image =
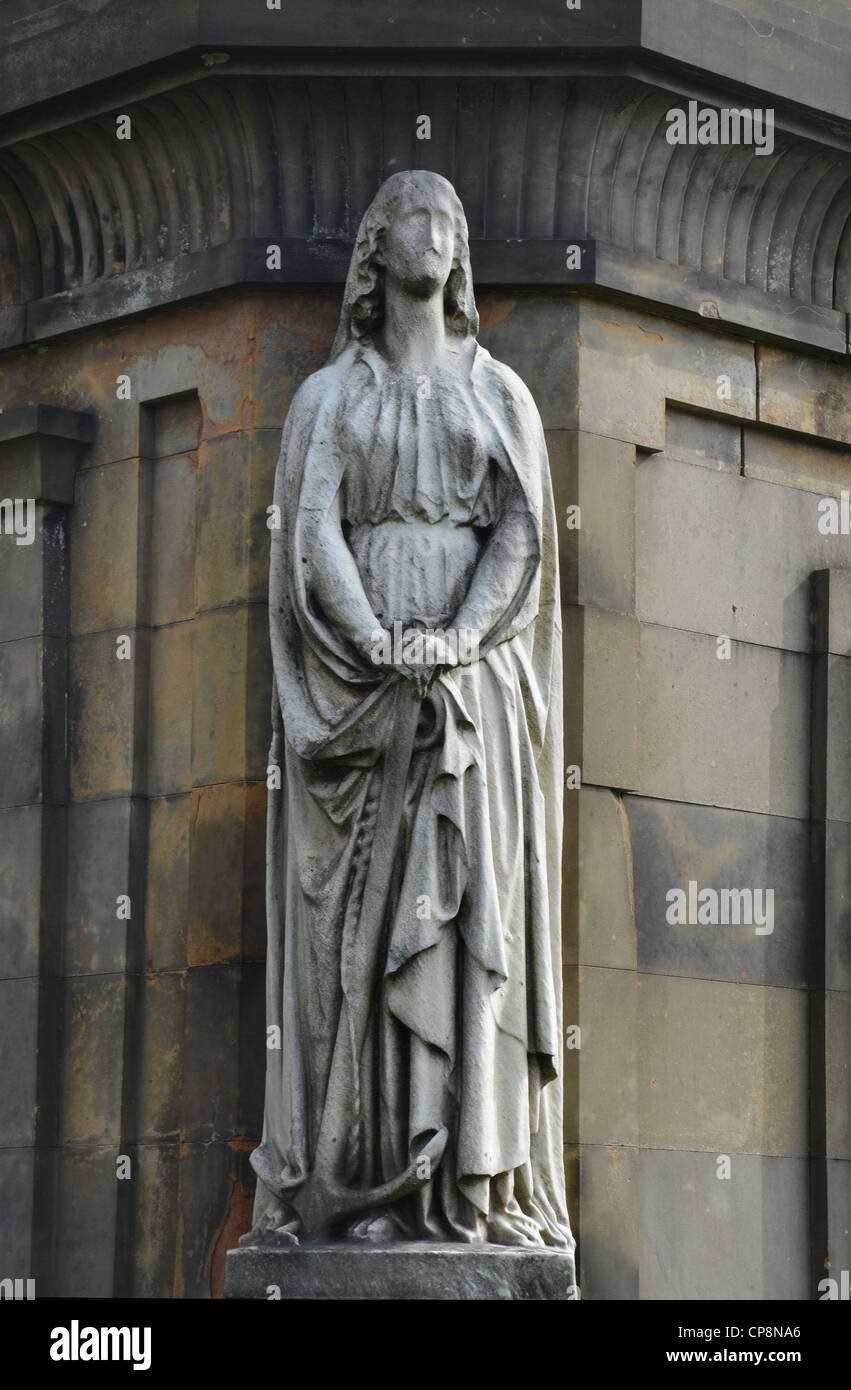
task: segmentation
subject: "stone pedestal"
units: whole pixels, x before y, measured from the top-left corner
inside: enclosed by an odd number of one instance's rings
[[[573,1256],[553,1250],[480,1245],[409,1243],[378,1244],[353,1242],[294,1247],[254,1246],[228,1251],[224,1297],[247,1299],[280,1299],[375,1300],[578,1300]]]

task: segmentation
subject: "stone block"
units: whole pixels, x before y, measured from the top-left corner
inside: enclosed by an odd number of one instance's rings
[[[636,619],[588,608],[585,612],[584,678],[583,709],[585,713],[582,768],[584,781],[627,789],[634,787],[638,780],[639,651],[640,633]]]
[[[830,1159],[851,1160],[851,993],[828,992],[826,996],[825,1044],[827,1075],[827,1152]]]
[[[631,970],[636,966],[636,935],[634,915],[632,872],[633,852],[630,841],[630,824],[625,813],[623,799],[608,789],[586,786],[575,794],[579,799],[578,889],[579,939],[579,962],[584,965]]]
[[[851,821],[851,657],[830,655],[826,658],[829,689],[826,747],[827,799],[827,814],[830,819],[846,822]]]
[[[80,472],[109,463],[139,458],[139,398],[135,354],[129,353],[117,354],[113,343],[108,339],[97,343],[90,342],[88,355],[72,362],[80,402],[98,400],[97,432],[94,442],[81,459]],[[119,374],[130,376],[133,399],[118,400],[115,393],[118,389],[117,378]]]
[[[183,1075],[182,1071],[185,1031],[186,974],[174,972],[146,976],[143,983],[141,1015],[141,1043],[137,1089],[138,1139],[143,1146],[150,1142],[178,1137],[181,1117]]]
[[[281,428],[270,428],[250,431],[250,471],[248,555],[249,582],[248,599],[265,604],[268,597],[270,541],[267,508],[272,502],[274,490],[274,479],[281,446]]]
[[[845,444],[851,443],[851,396],[849,392],[847,364],[802,356],[761,343],[758,356],[759,378],[759,422],[793,430]]]
[[[0,783],[0,805],[9,806],[40,801],[46,789],[43,784],[43,671],[44,645],[42,639],[33,636],[0,644]]]
[[[578,345],[579,313],[576,303],[568,297],[526,293],[512,297],[490,290],[482,296],[479,303],[481,326],[479,341],[497,360],[513,368],[522,378],[533,395],[545,430],[570,430],[578,427]],[[593,433],[608,434],[612,431],[582,424]]]
[[[566,786],[563,807],[563,832],[561,874],[562,902],[562,958],[565,965],[575,966],[579,959],[579,822],[579,788]]]
[[[142,408],[140,424],[140,453],[149,458],[161,459],[197,449],[202,428],[202,413],[197,391],[190,390],[182,393],[168,393],[159,400],[146,399]]]
[[[590,1145],[636,1145],[639,1139],[636,1042],[638,997],[636,976],[632,971],[579,967],[578,975],[581,1048],[577,1054],[566,1051],[565,1069],[578,1062],[578,1132],[571,1132],[572,1124],[567,1110],[566,1141]],[[565,1028],[574,1021],[565,1008]]]
[[[64,652],[67,648],[67,639],[69,620],[69,569],[68,558],[70,542],[69,514],[65,505],[38,507],[42,543],[41,614],[42,630],[45,636],[57,639],[57,645]]]
[[[245,877],[246,822],[245,790],[242,785],[232,783],[196,788],[192,793],[189,912],[187,940],[187,961],[191,967],[239,960],[242,946],[243,892]]]
[[[190,1143],[208,1143],[213,1140],[228,1139],[237,1131],[239,1076],[239,1010],[241,970],[237,965],[206,965],[189,970],[186,981],[185,1028],[181,1138]],[[257,1066],[264,1067],[265,1057],[257,1060]]]
[[[53,1233],[55,1245],[54,1268],[45,1292],[50,1296],[109,1299],[114,1296],[114,1272],[116,1241],[116,1169],[117,1147],[66,1148],[59,1156],[58,1173],[58,1206],[63,1216]]]
[[[753,348],[740,340],[716,332],[710,337],[702,330],[626,306],[586,298],[581,301],[578,323],[570,336],[578,349],[579,369],[578,428],[592,434],[611,436],[650,450],[663,450],[666,436],[666,401],[741,419],[754,419],[756,407],[756,383]],[[729,378],[730,400],[718,399],[720,377]]]
[[[648,796],[758,811],[804,819],[809,815],[809,742],[803,734],[810,726],[810,658],[746,643],[734,643],[730,660],[719,660],[714,638],[642,623],[640,649],[640,779],[637,790]]]
[[[193,783],[197,785],[239,780],[245,775],[246,707],[246,648],[248,637],[249,612],[245,607],[202,614],[195,624],[196,639],[193,675],[193,720],[192,761]]]
[[[740,474],[742,461],[742,427],[738,422],[680,409],[670,404],[666,411],[665,424],[666,428],[664,452],[666,457],[717,471]]]
[[[547,437],[559,539],[559,562],[563,603],[587,604],[624,613],[634,612],[635,452],[631,446],[615,440],[574,431],[550,431]],[[568,508],[578,505],[580,526],[568,529]]]
[[[177,1143],[145,1143],[138,1147],[134,1185],[134,1208],[133,1293],[136,1298],[163,1298],[180,1297],[181,1291],[176,1275],[181,1245],[180,1216],[180,1152]]]
[[[628,796],[624,798],[631,836],[639,967],[660,974],[807,988],[809,823],[805,821]],[[667,920],[669,890],[680,889],[687,894],[690,880],[700,889],[760,889],[760,917],[765,916],[765,890],[773,889],[772,933],[757,936],[754,924],[671,925]]]
[[[195,654],[193,674],[193,781],[196,786],[247,778],[265,781],[270,737],[269,692],[272,685],[267,610],[255,605],[201,614],[195,626]]]
[[[106,974],[124,970],[127,959],[127,932],[138,931],[139,925],[132,915],[129,921],[117,918],[118,896],[131,896],[131,914],[134,906],[130,870],[131,838],[131,802],[127,797],[73,805],[68,808],[68,852],[65,966],[67,974]]]
[[[722,2],[719,12],[706,10],[700,0],[654,0],[642,15],[642,41],[651,51],[688,62],[698,59],[706,72],[723,73],[731,83],[747,85],[753,90],[783,93],[785,98],[838,114],[843,110],[844,87],[840,77],[847,50],[846,12],[830,0],[814,0],[806,5],[777,11],[768,0],[748,0],[741,5]],[[735,248],[743,261],[749,250],[747,245]],[[695,217],[696,226],[702,229],[702,218]]]
[[[264,605],[253,605],[248,609],[246,639],[247,643],[245,663],[247,684],[244,777],[253,781],[266,780],[271,736],[269,696],[273,685],[273,674],[269,630],[268,607]]]
[[[0,957],[3,963],[2,974],[8,978],[32,976],[38,974],[42,901],[43,854],[42,849],[43,819],[47,809],[38,804],[0,809],[0,897],[3,907],[0,923]]]
[[[851,658],[851,570],[829,568],[814,575],[814,601],[816,609],[815,622],[814,649],[820,653],[830,653]]]
[[[148,791],[155,797],[188,790],[192,783],[193,678],[195,655],[195,623],[178,623],[171,626],[153,629],[150,634],[150,710],[148,731]]]
[[[570,1215],[571,1227],[575,1240],[579,1241],[581,1226],[581,1147],[577,1145],[565,1145],[563,1149],[563,1157],[565,1176],[565,1185],[567,1208]]]
[[[643,1300],[798,1300],[811,1298],[806,1255],[809,1243],[807,1159],[731,1152],[731,1178],[718,1178],[715,1153],[678,1153],[643,1149],[639,1159],[641,1216],[640,1295]]]
[[[39,982],[34,979],[0,979],[0,1074],[4,1078],[0,1093],[0,1148],[22,1148],[34,1143],[37,1109],[38,1022],[39,1000]]]
[[[837,991],[851,991],[851,822],[827,822],[827,855],[826,908],[827,930],[826,955],[826,988]]]
[[[718,474],[660,456],[644,461],[636,473],[636,609],[641,620],[802,652],[812,651],[810,575],[831,560],[830,538],[820,535],[817,496],[726,473]]]
[[[134,769],[134,721],[136,717],[136,662],[144,656],[145,640],[140,633],[128,628],[126,634],[131,640],[131,660],[118,660],[115,632],[108,632],[80,635],[72,639],[70,645],[69,745],[70,756],[70,783],[73,800],[84,800],[130,794],[133,789]]]
[[[267,1299],[269,1285],[280,1287],[282,1299],[521,1300],[569,1301],[577,1298],[572,1257],[552,1250],[512,1249],[507,1247],[398,1242],[387,1246],[347,1243],[322,1247],[251,1247],[229,1251],[225,1297]]]
[[[196,610],[196,522],[198,475],[197,454],[179,454],[169,458],[158,458],[151,465],[151,487],[150,622],[155,626],[192,619]]]
[[[67,720],[68,716],[68,646],[66,638],[46,635],[41,644],[42,684],[42,799],[46,802],[64,804],[67,793],[67,770],[68,748]]]
[[[580,1196],[579,1283],[583,1301],[602,1299],[635,1300],[639,1295],[640,1226],[639,1151],[628,1147],[584,1145],[581,1152],[580,1169]]]
[[[0,473],[2,480],[0,495],[13,498],[32,498],[37,502],[64,508],[73,504],[78,463],[94,433],[94,417],[90,411],[78,412],[62,410],[42,403],[4,410],[0,428]],[[33,375],[28,371],[29,391],[33,390]],[[50,391],[56,390],[52,381]]]
[[[266,948],[266,839],[267,787],[265,781],[245,785],[245,840],[242,893],[243,897],[242,926],[242,957],[243,961],[265,960]]]
[[[32,1256],[33,1184],[33,1154],[29,1148],[0,1147],[0,1189],[4,1197],[0,1205],[0,1278],[35,1278]],[[43,1291],[36,1284],[36,1298]]]
[[[0,607],[0,643],[39,635],[42,631],[44,618],[44,550],[42,538],[38,533],[45,508],[38,506],[37,511],[37,534],[32,544],[18,544],[15,537],[6,533],[0,534],[0,592],[4,596]],[[5,479],[0,472],[0,489],[4,489]],[[0,500],[9,496],[8,491],[0,491]]]
[[[239,427],[274,430],[279,435],[292,398],[302,381],[326,363],[334,337],[340,304],[340,289],[334,286],[325,288],[313,287],[295,295],[260,292],[249,297],[241,290],[250,357],[246,362],[251,375]]]
[[[264,1103],[266,1047],[266,991],[265,966],[258,962],[248,962],[242,965],[239,992],[239,1080],[237,1098],[236,1130],[240,1134],[258,1138],[262,1135]]]
[[[564,607],[564,679],[566,714],[565,761],[581,766],[582,782],[631,790],[638,785],[639,649],[639,624],[634,618],[589,607],[581,608],[571,606]]]
[[[151,971],[181,969],[186,965],[186,943],[189,912],[191,800],[189,793],[177,796],[152,799],[149,803],[147,881],[145,900],[145,917],[146,967]]]
[[[76,502],[70,514],[72,564],[70,579],[70,630],[73,634],[94,632],[109,628],[127,630],[135,625],[139,595],[140,491],[143,486],[142,471],[145,466],[136,457],[112,464],[84,470],[78,475]]]
[[[251,529],[250,503],[251,483],[251,440],[246,433],[223,435],[205,442],[200,448],[198,458],[198,547],[196,573],[198,610],[214,609],[244,602],[248,596]]]
[[[114,1155],[121,1136],[126,985],[123,977],[98,975],[69,979],[65,986],[65,1016],[66,1020],[63,1077],[62,1144],[112,1145]],[[115,1177],[113,1160],[112,1182]]]
[[[808,1152],[807,1113],[807,997],[805,991],[643,974],[640,978],[637,1035],[641,1144],[654,1148],[802,1155]]]
[[[227,303],[218,300],[215,310],[209,305],[163,311],[138,327],[120,363],[110,337],[90,344],[74,366],[75,378],[84,399],[102,401],[97,438],[85,461],[88,466],[145,455],[149,458],[165,457],[197,446],[198,439],[239,426],[243,401],[249,394],[252,348],[247,297],[243,294]],[[115,377],[120,373],[131,377],[132,400],[115,399]]]
[[[846,449],[817,439],[809,440],[753,425],[744,425],[743,433],[744,475],[789,487],[803,489],[824,496],[839,497],[843,489],[847,490],[851,473],[851,453]]]
[[[581,1047],[581,1008],[580,1003],[581,969],[573,964],[564,964],[562,970],[562,1029],[564,1037],[563,1056],[563,1114],[562,1127],[564,1144],[573,1150],[578,1148],[580,1131],[580,1084],[582,1064]]]
[[[231,1142],[185,1143],[181,1144],[181,1188],[180,1211],[182,1237],[177,1257],[180,1296],[186,1298],[220,1297],[223,1284],[223,1266],[229,1244],[236,1244],[240,1235],[250,1229],[253,1182],[248,1156],[255,1143],[238,1138]]]
[[[851,1162],[840,1160],[828,1160],[827,1167],[828,1214],[828,1237],[832,1272],[851,1269]]]

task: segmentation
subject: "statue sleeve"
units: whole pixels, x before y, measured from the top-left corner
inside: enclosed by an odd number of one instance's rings
[[[514,616],[521,609],[527,593],[534,580],[540,560],[540,545],[534,522],[521,489],[512,487],[510,497],[492,533],[475,569],[468,591],[454,619],[454,626],[460,630],[471,630],[477,632],[479,651],[485,650],[504,638]]]

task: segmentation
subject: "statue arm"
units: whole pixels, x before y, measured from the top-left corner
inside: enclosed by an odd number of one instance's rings
[[[308,561],[309,571],[306,577],[308,592],[321,609],[326,620],[336,633],[348,641],[368,663],[372,661],[376,633],[382,632],[382,626],[371,607],[354,557],[343,535],[340,510],[340,494],[338,490],[330,508],[315,522],[314,541]]]
[[[467,629],[477,633],[480,649],[526,590],[533,577],[540,558],[540,546],[534,523],[522,494],[518,488],[491,535],[475,569],[468,591],[452,622],[456,630]]]

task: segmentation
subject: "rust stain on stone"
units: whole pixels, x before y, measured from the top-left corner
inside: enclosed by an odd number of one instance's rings
[[[517,299],[502,299],[488,298],[479,306],[480,322],[481,328],[486,329],[503,322],[513,311],[516,307]]]
[[[237,1151],[250,1153],[258,1146],[258,1139],[242,1135],[234,1135],[228,1141],[228,1146]]]
[[[606,320],[607,326],[611,326],[617,331],[626,334],[631,334],[638,333],[647,338],[660,342],[664,342],[664,336],[660,332],[648,330],[638,323],[630,324],[624,324],[614,320]]]
[[[256,421],[256,411],[255,402],[250,399],[244,399],[241,403],[240,407],[238,428],[241,430],[254,430]]]
[[[53,404],[79,409],[96,409],[99,441],[86,461],[108,462],[136,455],[138,403],[197,388],[204,414],[202,437],[209,438],[246,428],[280,426],[293,390],[308,372],[321,364],[327,354],[339,308],[340,293],[336,289],[290,294],[271,289],[252,291],[241,288],[219,293],[210,302],[176,304],[131,322],[93,326],[52,343],[50,352],[39,344],[0,355],[5,410],[39,397]],[[130,402],[117,402],[115,378],[121,371],[131,376],[132,396]]]
[[[240,1236],[250,1230],[254,1198],[252,1193],[246,1191],[239,1179],[233,1179],[225,1213],[213,1242],[210,1269],[210,1289],[212,1299],[222,1299],[224,1289],[226,1257],[228,1249],[235,1247]],[[230,1143],[235,1147],[235,1140]],[[250,1146],[254,1147],[253,1140]]]

